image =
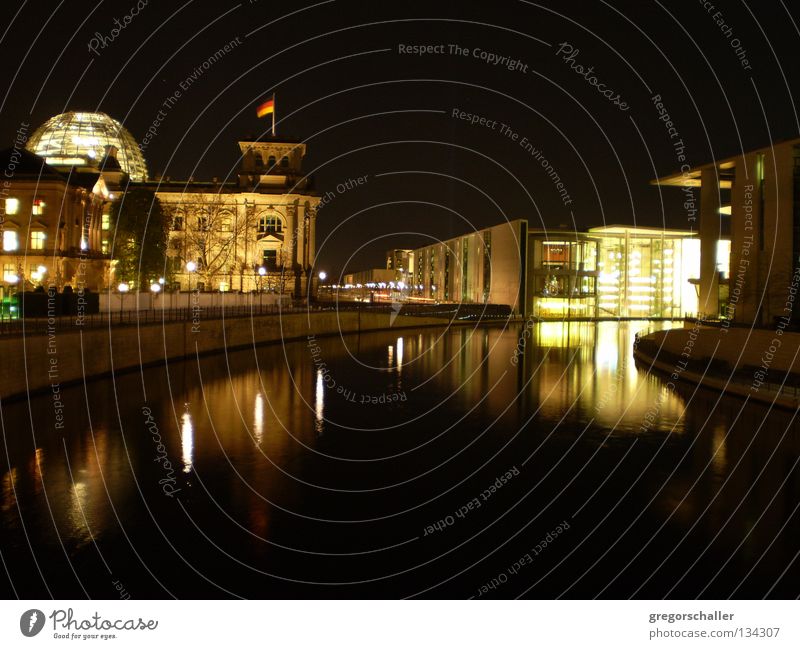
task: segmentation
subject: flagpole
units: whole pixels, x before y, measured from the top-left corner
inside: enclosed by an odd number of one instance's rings
[[[274,93],[273,95],[273,101],[272,122],[272,136],[274,139],[275,135],[275,122],[276,102],[276,98]]]

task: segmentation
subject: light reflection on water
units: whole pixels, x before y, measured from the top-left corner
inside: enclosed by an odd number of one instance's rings
[[[51,553],[55,537],[63,540],[69,554],[87,561],[94,538],[111,558],[131,544],[154,542],[164,536],[191,555],[208,545],[188,531],[199,525],[234,556],[244,553],[263,569],[278,570],[285,564],[269,559],[269,543],[334,554],[404,542],[421,526],[386,514],[407,509],[463,482],[498,454],[504,470],[530,459],[538,477],[556,463],[565,480],[581,472],[584,486],[557,514],[565,518],[591,500],[589,511],[610,511],[635,480],[646,512],[675,533],[695,526],[712,539],[721,525],[751,553],[777,538],[773,552],[791,552],[790,528],[783,530],[794,499],[766,505],[798,456],[798,437],[787,413],[767,413],[756,405],[739,414],[741,401],[684,386],[670,391],[663,379],[637,368],[631,352],[635,332],[654,326],[644,323],[573,323],[533,324],[528,336],[522,326],[388,332],[318,340],[326,372],[316,365],[304,343],[259,348],[257,363],[251,351],[230,353],[226,364],[212,357],[186,363],[170,363],[169,380],[160,369],[147,369],[148,402],[168,453],[178,471],[181,502],[191,509],[191,524],[159,489],[165,474],[141,414],[140,376],[132,374],[117,377],[118,418],[112,384],[106,381],[63,390],[68,431],[55,431],[43,397],[35,397],[29,414],[27,402],[2,405],[7,434],[8,465],[0,465],[0,522],[5,533],[0,550],[24,554],[27,533]],[[312,520],[360,520],[389,517],[378,535],[353,526],[315,528]],[[751,445],[753,431],[768,417],[768,432],[788,430],[787,437],[764,445]],[[596,494],[613,473],[622,491]],[[746,489],[758,478],[761,491],[755,499]],[[197,559],[216,566],[218,550]],[[469,490],[455,497],[457,506],[475,495]],[[420,514],[429,523],[443,510]],[[187,579],[178,562],[167,568]],[[313,570],[333,570],[339,565],[332,561]],[[757,474],[773,461],[780,469]],[[418,549],[395,560],[418,556]],[[632,553],[640,546],[628,539]],[[91,426],[85,409],[91,403]],[[727,497],[717,496],[724,483]]]

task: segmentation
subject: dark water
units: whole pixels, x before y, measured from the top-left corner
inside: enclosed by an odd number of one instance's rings
[[[4,448],[0,471],[0,592],[7,597],[117,598],[120,587],[133,598],[164,597],[598,597],[796,597],[800,588],[797,554],[800,549],[798,439],[795,416],[688,386],[669,391],[664,381],[635,366],[630,353],[633,333],[644,324],[539,324],[514,364],[521,327],[401,331],[266,347],[145,370],[64,390],[65,429],[56,429],[52,399],[48,395],[2,405]]]

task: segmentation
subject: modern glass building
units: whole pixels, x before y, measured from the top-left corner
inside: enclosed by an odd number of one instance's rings
[[[800,301],[793,298],[800,273],[800,138],[793,138],[704,164],[655,179],[654,184],[679,188],[699,206],[699,236],[701,243],[699,285],[699,311],[709,318],[722,318],[736,322],[771,327],[797,320]],[[726,232],[730,232],[725,266],[730,268],[730,280],[720,274],[720,245],[726,245]]]
[[[584,232],[540,230],[530,232],[528,268],[528,302],[533,316],[543,318],[678,318],[697,314],[700,243],[696,233],[689,231],[620,226],[595,227]],[[727,278],[730,241],[720,241],[719,268],[722,277]]]
[[[136,182],[143,182],[147,180],[148,173],[145,160],[134,138],[118,121],[103,113],[95,112],[67,112],[50,118],[32,134],[26,145],[28,150],[44,158],[47,164],[55,166],[83,166],[94,161],[100,161],[108,152],[110,146],[116,151],[116,158],[121,168]]]
[[[420,296],[439,302],[508,304],[518,313],[543,319],[590,318],[655,318],[676,319],[697,315],[700,268],[700,242],[697,232],[611,225],[580,232],[565,230],[528,230],[526,222],[519,220],[471,233],[414,251],[410,254],[412,273],[410,282],[415,288],[422,287]],[[730,241],[722,240],[718,243],[717,264],[721,286],[727,287]]]
[[[534,316],[545,318],[594,317],[597,310],[597,285],[598,241],[585,233],[562,231],[535,230],[530,232],[527,287],[531,311]]]
[[[696,234],[689,231],[617,226],[591,228],[588,233],[598,241],[598,317],[627,317],[680,318],[697,313],[698,297],[696,288],[700,270],[700,242]]]

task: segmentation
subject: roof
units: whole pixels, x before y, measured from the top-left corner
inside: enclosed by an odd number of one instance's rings
[[[701,187],[701,174],[704,169],[718,169],[721,188],[728,189],[732,187],[733,171],[738,160],[747,155],[771,149],[776,146],[789,144],[800,145],[800,138],[794,137],[771,142],[764,145],[747,151],[740,151],[733,155],[704,163],[686,170],[679,170],[651,180],[649,184],[665,186]]]
[[[0,150],[0,168],[2,168],[4,174],[9,174],[11,179],[22,176],[27,177],[34,177],[40,179],[66,180],[64,176],[56,169],[46,164],[44,158],[26,150],[14,147]]]

